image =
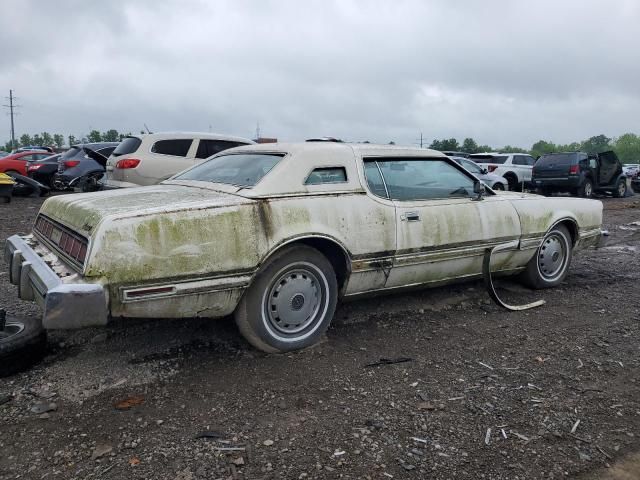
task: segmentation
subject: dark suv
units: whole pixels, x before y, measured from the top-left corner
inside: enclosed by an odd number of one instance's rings
[[[532,174],[532,181],[538,192],[547,195],[557,192],[568,192],[583,197],[591,197],[595,192],[610,193],[616,197],[624,197],[627,192],[627,179],[623,172],[622,165],[613,150],[598,154],[588,154],[581,152],[573,152],[553,153],[542,155],[535,164]]]

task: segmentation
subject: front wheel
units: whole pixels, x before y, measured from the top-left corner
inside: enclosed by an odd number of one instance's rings
[[[521,275],[521,280],[527,285],[532,288],[539,289],[555,287],[561,283],[567,276],[572,257],[572,241],[571,236],[567,228],[563,225],[559,225],[552,228],[545,236],[534,256],[527,265],[526,269]]]
[[[258,349],[270,353],[283,352],[305,348],[316,343],[326,331],[332,319],[337,303],[337,282],[334,270],[330,262],[316,249],[303,245],[294,245],[283,249],[275,254],[261,269],[252,283],[245,292],[234,314],[239,330],[249,343]]]
[[[492,188],[495,191],[503,191],[505,190],[505,186],[502,183],[498,182],[494,184]]]

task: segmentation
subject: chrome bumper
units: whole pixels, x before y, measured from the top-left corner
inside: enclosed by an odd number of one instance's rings
[[[65,283],[21,236],[15,235],[7,239],[5,246],[5,260],[9,267],[10,282],[18,287],[18,295],[21,300],[36,301],[43,309],[43,326],[47,329],[67,329],[106,325],[108,318],[107,300],[104,288],[100,285],[80,283]]]

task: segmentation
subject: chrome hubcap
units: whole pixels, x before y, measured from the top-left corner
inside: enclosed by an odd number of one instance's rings
[[[541,275],[547,280],[552,281],[559,277],[563,272],[566,266],[567,252],[567,241],[561,233],[553,232],[545,238],[538,252],[538,268]]]
[[[626,186],[622,183],[620,183],[618,187],[618,190],[619,196],[623,196],[626,192]]]
[[[21,333],[24,329],[24,325],[19,322],[11,322],[7,321],[3,330],[0,330],[0,342],[5,341],[12,337]]]
[[[266,316],[271,327],[281,333],[291,335],[303,331],[317,320],[325,295],[324,290],[316,273],[306,268],[296,268],[286,272],[278,277],[272,284],[267,294],[265,304]]]

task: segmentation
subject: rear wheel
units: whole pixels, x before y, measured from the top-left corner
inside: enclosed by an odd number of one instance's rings
[[[316,343],[326,331],[332,319],[337,303],[337,282],[335,273],[331,264],[318,250],[304,245],[294,245],[283,249],[268,260],[244,294],[234,314],[236,322],[242,335],[255,347],[269,353],[284,352],[304,348]]]
[[[514,173],[510,172],[502,176],[507,180],[509,189],[511,191],[517,191],[519,186],[518,178],[517,177]]]
[[[572,240],[568,229],[563,225],[557,225],[546,234],[535,255],[529,262],[525,270],[521,276],[522,281],[527,285],[532,288],[538,289],[554,287],[558,285],[566,278],[572,257]]]
[[[593,194],[593,184],[591,180],[587,178],[580,187],[578,187],[577,193],[579,197],[590,198]]]
[[[614,191],[613,192],[613,196],[617,198],[621,198],[625,196],[627,191],[626,180],[624,179],[620,179],[622,180],[619,180],[617,185]]]

